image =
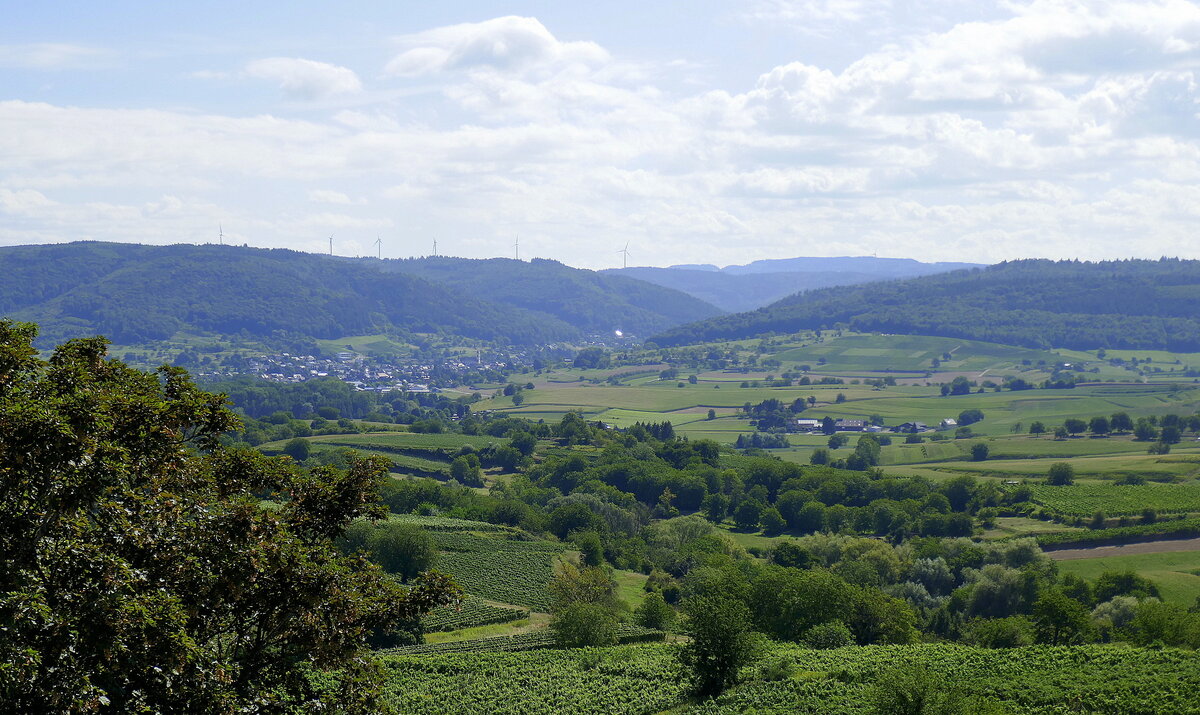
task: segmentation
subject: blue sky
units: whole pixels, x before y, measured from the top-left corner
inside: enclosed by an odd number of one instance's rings
[[[1200,212],[1200,5],[1190,2],[967,2],[888,0],[748,0],[744,2],[154,3],[10,3],[0,30],[0,245],[91,239],[158,243],[214,241],[220,224],[229,242],[324,251],[332,233],[338,254],[367,255],[379,235],[385,256],[423,255],[436,237],[443,253],[476,257],[507,255],[519,234],[524,258],[535,255],[593,268],[619,265],[618,248],[630,241],[631,264],[736,263],[771,257],[874,254],[937,260],[996,261],[1030,256],[1091,258],[1200,256],[1195,234]]]

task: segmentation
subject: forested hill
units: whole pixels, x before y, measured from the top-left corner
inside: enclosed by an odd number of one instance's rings
[[[968,263],[925,263],[910,259],[861,257],[804,257],[762,260],[743,265],[731,265],[720,269],[711,265],[680,265],[667,268],[635,267],[603,271],[609,275],[623,275],[682,291],[728,311],[746,311],[765,306],[796,292],[826,287],[850,285],[882,280],[908,278],[982,266]]]
[[[1112,262],[1025,260],[913,279],[814,290],[791,296],[759,310],[725,316],[680,327],[650,338],[659,345],[677,345],[843,325],[853,330],[965,338],[1036,347],[1200,350],[1200,261],[1165,259],[1157,261],[1135,260]]]
[[[292,251],[209,245],[152,246],[88,242],[0,249],[0,316],[39,322],[45,345],[82,335],[103,334],[122,344],[167,339],[180,329],[261,336],[279,331],[316,338],[334,338],[395,328],[415,332],[442,332],[480,339],[529,344],[579,337],[579,329],[555,318],[472,297],[415,276],[385,272],[362,264]]]
[[[609,275],[634,278],[677,290],[706,301],[726,311],[746,311],[767,305],[799,291],[825,287],[849,285],[880,280],[881,276],[875,274],[854,272],[794,272],[738,274],[712,270],[698,270],[651,267],[632,267],[605,271]]]
[[[678,325],[719,315],[722,311],[710,304],[680,291],[630,277],[570,267],[553,260],[535,259],[528,261],[501,258],[473,259],[446,257],[428,257],[417,259],[370,261],[386,270],[420,276],[474,297],[537,312],[572,325],[587,333],[611,333],[616,330],[642,337]]]

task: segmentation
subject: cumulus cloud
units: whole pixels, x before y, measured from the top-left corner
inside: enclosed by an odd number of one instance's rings
[[[290,98],[304,100],[316,100],[332,96],[358,93],[363,89],[360,79],[354,71],[344,67],[302,58],[273,57],[253,61],[246,65],[245,72],[251,77],[278,82],[281,90]]]
[[[208,238],[217,222],[253,243],[321,249],[325,235],[337,230],[339,246],[368,245],[380,231],[393,254],[424,253],[435,234],[442,251],[481,256],[507,254],[514,233],[549,257],[596,267],[613,265],[612,235],[638,243],[638,261],[662,264],[698,257],[719,264],[786,255],[870,254],[968,260],[998,260],[1030,255],[1054,257],[1176,254],[1191,246],[1200,204],[1200,6],[1180,0],[1096,3],[1038,0],[996,6],[1003,16],[949,21],[876,43],[843,63],[805,57],[758,69],[758,79],[708,92],[670,84],[670,61],[647,71],[591,42],[564,41],[533,18],[508,17],[402,36],[386,80],[426,92],[318,116],[231,116],[162,110],[71,107],[15,100],[0,103],[0,209],[18,236]],[[350,69],[277,57],[250,65],[295,96],[323,97],[362,91]],[[773,4],[827,22],[871,23],[875,4],[815,1]],[[96,200],[120,190],[132,198],[119,205]],[[893,0],[884,10],[895,12],[908,0]]]
[[[554,37],[544,25],[535,18],[508,16],[477,23],[468,23],[440,28],[398,38],[397,42],[404,50],[387,64],[386,71],[393,75],[412,76],[457,70],[468,70],[480,68],[517,72],[544,67],[591,66],[609,61],[609,54],[597,44],[585,41],[563,42]]]

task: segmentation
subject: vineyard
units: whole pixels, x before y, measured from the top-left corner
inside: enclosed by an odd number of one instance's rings
[[[384,654],[399,655],[465,653],[495,653],[528,651],[555,648],[555,642],[553,632],[546,630],[515,635],[409,646],[379,651]],[[619,643],[628,644],[663,640],[665,636],[664,632],[628,624],[624,624],[618,627],[617,638]]]
[[[450,631],[479,626],[510,622],[528,617],[530,611],[492,605],[477,597],[467,596],[459,607],[442,607],[435,609],[422,619],[422,625],[425,632],[433,632]]]
[[[1099,510],[1110,516],[1139,515],[1145,508],[1151,508],[1161,513],[1183,513],[1200,511],[1200,484],[1194,483],[1171,485],[1149,484],[1142,485],[1080,484],[1069,486],[1030,485],[1034,502],[1058,513],[1071,516],[1090,516]]]
[[[400,514],[392,513],[387,517],[390,521],[408,524],[421,527],[432,532],[455,532],[459,531],[480,532],[516,531],[512,528],[487,522],[475,521],[436,516],[426,516],[414,514]]]
[[[438,569],[453,576],[457,583],[468,593],[497,601],[525,606],[541,611],[549,611],[550,599],[547,586],[553,575],[553,562],[559,550],[521,548],[530,542],[520,542],[480,539],[489,542],[484,548],[473,550],[443,550],[438,561]],[[444,535],[439,534],[435,540],[439,542]]]
[[[951,645],[876,646],[817,651],[790,645],[773,645],[760,663],[786,666],[791,674],[767,680],[760,665],[751,666],[743,672],[743,683],[717,700],[689,706],[683,711],[709,714],[805,712],[832,715],[872,713],[878,677],[896,667],[915,666],[926,668],[934,685],[960,697],[961,712],[980,711],[1031,714],[1078,712],[1187,715],[1199,713],[1200,659],[1186,651],[1137,649],[1123,646],[1036,647],[990,650]],[[674,659],[675,645],[648,644],[599,649],[543,650],[524,653],[423,651],[419,658],[410,653],[386,655],[385,663],[392,676],[387,688],[388,700],[399,712],[416,713],[462,712],[531,715],[543,713],[655,713],[686,705],[685,680]]]

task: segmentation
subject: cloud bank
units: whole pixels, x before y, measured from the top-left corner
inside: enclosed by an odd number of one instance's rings
[[[871,254],[979,262],[1020,257],[1200,256],[1193,237],[1200,210],[1200,6],[1180,0],[1097,3],[1039,0],[1003,5],[996,18],[938,16],[929,26],[879,41],[852,61],[833,66],[809,58],[766,67],[746,87],[690,89],[695,65],[617,54],[588,39],[562,39],[535,18],[509,17],[441,27],[395,37],[391,55],[360,71],[309,60],[277,57],[250,61],[245,74],[276,83],[288,99],[334,103],[319,112],[242,115],[154,108],[66,106],[15,99],[0,103],[0,214],[7,242],[89,238],[150,241],[205,240],[219,221],[241,241],[319,250],[327,233],[337,230],[342,251],[365,253],[380,231],[389,255],[420,254],[436,236],[444,252],[477,256],[504,255],[519,232],[523,251],[596,268],[617,265],[614,250],[628,240],[645,263],[732,262],[795,255]],[[900,3],[780,2],[759,5],[746,22],[804,23],[810,32],[875,32],[881,15],[906,9]]]

